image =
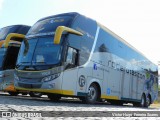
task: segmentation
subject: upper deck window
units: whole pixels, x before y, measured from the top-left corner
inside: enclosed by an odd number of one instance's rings
[[[5,27],[1,29],[0,30],[0,40],[4,40],[8,34],[16,31],[17,27],[13,26],[8,26],[10,27]]]
[[[43,33],[51,33],[55,32],[56,28],[59,26],[69,26],[71,21],[72,21],[72,18],[74,17],[67,16],[64,16],[60,17],[56,17],[40,20],[42,21],[39,21],[33,25],[33,26],[29,31],[27,35],[30,36],[30,35],[34,35],[39,34],[39,36],[43,35]]]

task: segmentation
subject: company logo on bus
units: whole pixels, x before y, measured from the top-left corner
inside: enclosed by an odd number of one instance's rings
[[[79,85],[80,87],[84,87],[85,83],[85,76],[81,75],[79,78]]]

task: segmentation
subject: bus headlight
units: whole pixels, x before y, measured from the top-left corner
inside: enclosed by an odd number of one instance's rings
[[[42,80],[43,82],[47,82],[55,79],[59,77],[60,76],[59,72],[58,74],[51,75],[43,78]]]
[[[14,74],[14,79],[17,81],[19,81],[19,77],[18,76]]]

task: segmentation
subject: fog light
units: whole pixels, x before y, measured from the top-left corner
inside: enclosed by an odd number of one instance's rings
[[[49,87],[50,89],[55,87],[55,86],[54,82],[53,84],[49,84]]]

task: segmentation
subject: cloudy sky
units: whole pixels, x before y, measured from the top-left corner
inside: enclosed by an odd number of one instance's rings
[[[149,59],[156,64],[160,61],[160,0],[0,0],[0,28],[10,25],[17,24],[21,24],[32,25],[39,19],[47,16],[61,13],[72,12],[78,12],[84,15],[96,20],[107,27],[115,33],[124,39],[144,54]]]

